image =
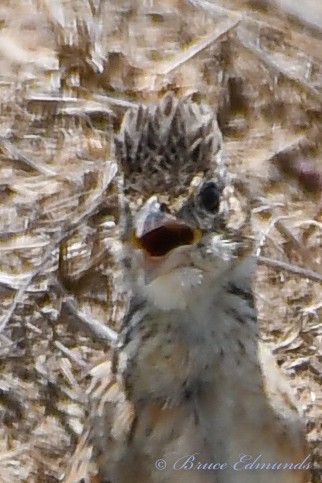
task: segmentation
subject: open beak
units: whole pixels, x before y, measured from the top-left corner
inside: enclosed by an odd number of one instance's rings
[[[162,211],[160,205],[154,196],[146,203],[140,212],[136,221],[136,227],[132,237],[133,245],[138,248],[142,249],[147,257],[157,258],[164,257],[178,247],[193,245],[200,239],[201,235],[199,230],[190,226],[183,221],[164,211]]]

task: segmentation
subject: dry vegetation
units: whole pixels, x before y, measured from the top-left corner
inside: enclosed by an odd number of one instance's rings
[[[232,170],[249,182],[249,196],[253,206],[253,222],[258,254],[276,261],[261,259],[255,284],[263,337],[270,343],[284,370],[290,375],[307,422],[307,432],[314,460],[312,483],[322,482],[322,387],[321,271],[322,211],[321,194],[322,182],[321,141],[322,129],[322,8],[319,0],[285,1],[255,0],[104,0],[2,0],[0,8],[0,247],[1,256],[0,275],[1,308],[0,319],[0,353],[2,374],[0,380],[0,482],[57,482],[62,477],[82,427],[89,369],[108,352],[110,340],[122,314],[121,274],[116,268],[118,253],[118,213],[116,168],[113,155],[113,136],[128,105],[155,100],[168,90],[202,99],[216,109],[225,140],[225,155]]]

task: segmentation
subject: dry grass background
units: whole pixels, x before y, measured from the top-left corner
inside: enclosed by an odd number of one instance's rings
[[[253,222],[258,254],[276,261],[261,260],[255,282],[263,338],[269,342],[297,392],[299,408],[304,412],[314,464],[312,483],[322,482],[322,386],[321,271],[322,211],[321,194],[322,182],[321,143],[322,125],[322,9],[319,0],[296,2],[289,0],[159,0],[2,0],[0,8],[0,287],[1,298],[0,327],[0,482],[57,482],[66,469],[82,427],[89,369],[108,352],[109,326],[116,328],[122,312],[121,274],[117,268],[118,250],[118,203],[112,139],[126,109],[138,102],[151,102],[169,90],[207,102],[216,109],[225,140],[225,155],[232,170],[249,182],[249,196],[253,206]]]

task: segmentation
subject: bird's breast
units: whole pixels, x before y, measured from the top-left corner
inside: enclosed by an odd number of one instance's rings
[[[216,384],[226,378],[239,380],[241,374],[247,372],[257,359],[257,340],[255,330],[248,321],[242,322],[242,316],[237,320],[234,312],[228,313],[220,295],[210,303],[204,303],[201,295],[192,302],[192,295],[184,309],[161,310],[155,306],[137,327],[123,350],[123,364],[125,377],[131,393],[135,399],[151,399],[162,400],[167,404],[176,404],[192,394],[198,394],[203,385]]]
[[[205,274],[197,268],[191,267],[181,267],[173,270],[158,277],[144,287],[143,291],[146,298],[149,303],[158,310],[168,312],[166,311],[179,310],[186,310],[196,301],[198,296],[201,292],[205,283]]]

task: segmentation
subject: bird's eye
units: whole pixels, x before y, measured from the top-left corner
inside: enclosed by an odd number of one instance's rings
[[[220,192],[216,183],[212,181],[209,181],[204,183],[200,190],[199,195],[198,195],[201,206],[210,212],[214,212],[218,211],[220,203]]]

